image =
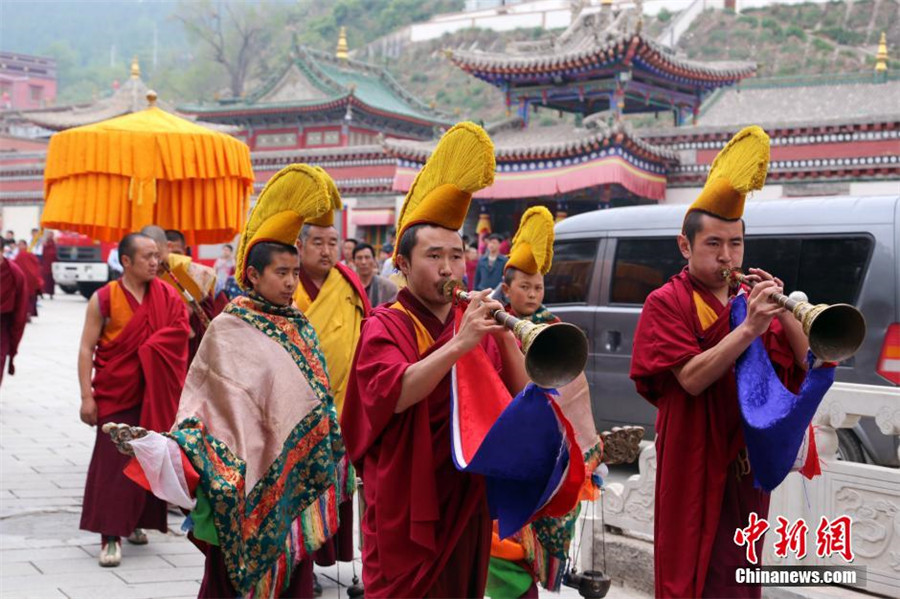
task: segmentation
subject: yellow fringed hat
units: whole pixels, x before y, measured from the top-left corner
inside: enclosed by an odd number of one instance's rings
[[[689,206],[688,213],[698,210],[706,212],[726,220],[735,220],[742,217],[747,193],[761,189],[765,184],[770,154],[770,139],[762,128],[754,125],[745,128],[738,132],[719,153],[713,161],[706,183],[698,198]]]
[[[465,220],[472,194],[493,184],[495,167],[494,145],[483,128],[471,122],[463,122],[455,125],[443,135],[432,154],[414,180],[406,197],[398,220],[397,243],[394,255],[396,259],[400,240],[407,229],[415,224],[430,224],[453,230],[460,230]]]
[[[318,171],[328,187],[330,199],[330,205],[328,210],[320,216],[315,218],[307,219],[306,224],[322,227],[330,227],[334,226],[334,211],[342,209],[342,202],[339,191],[333,179],[323,168],[317,166],[313,167]]]
[[[235,280],[242,289],[248,289],[246,278],[246,262],[253,245],[266,241],[281,243],[287,245],[294,245],[301,228],[306,220],[319,217],[330,209],[332,200],[327,183],[317,168],[304,164],[293,164],[282,169],[267,182],[250,214],[246,225],[241,235],[236,258]]]
[[[554,234],[554,218],[548,209],[542,206],[529,208],[523,215],[518,230],[513,238],[510,256],[504,269],[513,268],[531,275],[539,273],[545,274],[549,271],[552,263]]]

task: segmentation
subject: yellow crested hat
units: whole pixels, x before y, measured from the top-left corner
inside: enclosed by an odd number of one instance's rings
[[[504,269],[513,268],[531,275],[539,273],[545,274],[549,271],[552,263],[554,234],[554,217],[547,208],[542,206],[528,208],[522,216],[518,230],[513,239],[509,258]]]
[[[688,213],[698,210],[709,213],[725,220],[735,220],[741,218],[743,214],[746,194],[752,191],[761,189],[765,185],[770,153],[770,139],[762,128],[754,125],[745,128],[738,132],[719,153],[713,161],[706,183],[698,198],[689,206]]]
[[[342,202],[339,191],[333,179],[323,168],[317,166],[313,167],[318,171],[328,187],[330,199],[330,205],[328,210],[320,216],[315,218],[307,219],[306,224],[322,227],[329,227],[334,226],[334,211],[342,209]]]
[[[400,240],[407,229],[415,224],[430,224],[454,230],[460,229],[465,220],[473,193],[493,184],[495,167],[494,145],[482,127],[470,122],[462,122],[455,125],[444,134],[422,169],[415,178],[406,197],[398,219],[397,240],[394,257],[396,258]]]
[[[267,182],[250,214],[246,225],[241,235],[236,258],[235,280],[242,289],[247,289],[246,272],[246,263],[253,245],[266,241],[294,245],[301,228],[306,220],[319,217],[331,207],[331,197],[327,183],[316,168],[305,164],[293,164],[282,169]]]

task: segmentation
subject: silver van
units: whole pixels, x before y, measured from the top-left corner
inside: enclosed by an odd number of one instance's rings
[[[747,201],[744,218],[746,225],[744,267],[759,267],[783,279],[787,293],[802,289],[814,303],[851,303],[865,314],[869,332],[859,353],[837,368],[837,381],[900,386],[900,196],[871,197],[833,197],[797,200]],[[651,205],[601,210],[569,217],[557,225],[552,269],[545,278],[545,303],[557,316],[582,328],[591,342],[587,370],[597,430],[628,424],[643,425],[647,430],[647,438],[653,438],[656,410],[637,394],[629,375],[634,332],[645,297],[685,266],[676,243],[687,205]],[[896,438],[882,435],[872,419],[862,419],[855,429],[840,430],[840,454],[843,459],[898,466]]]

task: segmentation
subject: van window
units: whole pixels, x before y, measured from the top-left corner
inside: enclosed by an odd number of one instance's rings
[[[562,241],[554,244],[554,253],[551,270],[544,276],[545,292],[545,304],[586,303],[590,282],[597,253],[598,243],[595,239],[588,241]]]
[[[675,237],[661,238],[626,238],[617,240],[616,252],[610,298],[610,303],[643,304],[649,293],[659,287],[671,277],[681,271],[686,263],[679,251]]]
[[[843,237],[748,237],[745,244],[744,268],[754,267],[763,269],[784,281],[786,293],[802,289],[813,303],[856,303],[872,247],[872,240],[869,236],[859,235]]]

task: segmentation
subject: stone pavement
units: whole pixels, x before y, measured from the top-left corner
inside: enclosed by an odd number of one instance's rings
[[[55,300],[43,300],[39,317],[27,325],[16,363],[16,376],[5,376],[0,391],[0,599],[94,599],[110,597],[129,599],[196,597],[202,573],[203,557],[179,531],[183,517],[170,513],[168,534],[148,532],[150,543],[144,546],[123,545],[123,561],[119,568],[105,569],[98,567],[99,536],[78,530],[83,485],[96,431],[80,422],[78,415],[79,395],[76,366],[78,346],[86,301],[79,296],[57,295]],[[327,598],[347,597],[342,588],[351,584],[352,565],[342,563],[340,568],[316,568]],[[608,596],[614,599],[643,597],[627,589],[614,586]],[[545,597],[577,598],[577,591],[565,588],[561,594],[541,593]]]

